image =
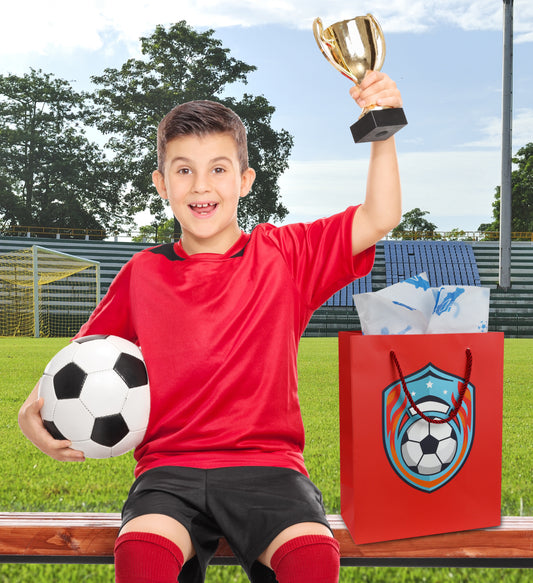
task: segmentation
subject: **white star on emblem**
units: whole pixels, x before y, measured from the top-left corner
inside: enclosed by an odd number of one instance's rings
[[[430,381],[429,380],[426,384],[426,387],[429,389],[433,387],[433,383]]]

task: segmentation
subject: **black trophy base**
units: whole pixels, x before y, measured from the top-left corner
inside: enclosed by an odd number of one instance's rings
[[[384,141],[408,124],[403,108],[387,108],[389,109],[371,110],[363,116],[350,127],[354,141],[357,143],[380,141]]]

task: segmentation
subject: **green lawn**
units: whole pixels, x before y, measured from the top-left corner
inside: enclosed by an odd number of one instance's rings
[[[48,458],[31,445],[20,433],[17,423],[17,411],[41,374],[48,360],[68,342],[64,339],[0,338],[0,406],[2,417],[0,452],[2,479],[0,483],[0,511],[119,511],[133,479],[133,458],[130,454],[109,460],[88,460],[82,464],[62,464]],[[337,514],[340,508],[339,479],[337,375],[337,342],[335,338],[303,338],[301,344],[299,367],[301,405],[307,432],[306,461],[312,478],[322,491],[328,512]],[[510,339],[505,341],[502,504],[502,514],[533,514],[533,485],[531,480],[533,464],[533,394],[531,390],[531,355],[533,351],[533,339]],[[376,568],[343,568],[341,574],[341,582],[356,581],[380,582],[391,581],[419,582],[466,581],[499,582],[503,579],[510,582],[533,581],[533,574],[526,570],[499,570]],[[0,582],[20,583],[73,582],[91,581],[105,583],[113,581],[113,570],[111,566],[67,565],[0,565]],[[247,580],[238,567],[209,567],[207,583],[243,582]]]

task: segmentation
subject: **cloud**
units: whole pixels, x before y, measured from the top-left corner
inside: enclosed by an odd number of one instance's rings
[[[123,42],[131,46],[144,34],[148,33],[158,24],[166,24],[184,19],[193,26],[217,28],[231,26],[248,26],[272,24],[308,29],[316,16],[320,16],[326,24],[368,12],[368,3],[360,0],[347,3],[343,0],[331,0],[325,4],[322,0],[271,0],[267,2],[252,0],[191,0],[177,4],[174,0],[115,0],[111,2],[104,0],[88,0],[78,3],[67,0],[49,0],[45,3],[35,0],[8,3],[3,7],[0,25],[0,54],[44,53],[79,48],[97,51],[102,47],[107,36],[112,32]],[[502,27],[502,3],[488,0],[373,0],[372,10],[389,32],[416,32],[427,31],[440,24],[447,24],[467,30],[496,30]],[[530,0],[514,0],[515,29],[519,42],[533,42],[533,6]]]
[[[522,108],[515,111],[513,117],[512,137],[513,139],[513,153],[533,140],[533,109]],[[483,120],[480,132],[483,137],[479,140],[462,144],[466,147],[483,148],[500,148],[502,140],[502,121],[500,117],[491,117]]]
[[[491,221],[495,188],[500,182],[500,153],[496,151],[473,151],[469,152],[430,152],[399,154],[401,170],[404,212],[417,207],[430,213],[427,218],[443,231],[457,227],[466,230],[476,230],[480,223]],[[307,221],[335,213],[349,206],[363,201],[366,186],[367,160],[337,161],[291,161],[289,170],[282,177],[280,183],[283,201],[291,213],[284,222]]]
[[[103,44],[102,36],[109,24],[103,16],[102,11],[95,6],[95,2],[72,3],[59,0],[50,0],[46,3],[31,0],[26,2],[11,2],[2,7],[2,18],[0,22],[0,54],[43,53],[51,49],[57,49],[70,50],[76,48],[92,50],[99,50]]]

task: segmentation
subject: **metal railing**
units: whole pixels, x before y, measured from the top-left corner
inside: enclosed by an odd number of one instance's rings
[[[102,229],[72,228],[66,228],[35,226],[9,226],[0,228],[0,236],[32,237],[55,238],[93,239],[97,240],[108,239],[133,241],[133,239],[147,243],[154,242],[154,237],[134,230],[117,233],[108,233]],[[499,231],[469,231],[454,229],[449,231],[406,231],[390,233],[384,238],[388,240],[427,240],[476,242],[481,241],[499,241]],[[512,241],[524,241],[533,242],[533,232],[511,232]],[[158,242],[163,242],[167,239],[172,241],[172,235],[166,238],[159,236]]]
[[[0,228],[0,236],[29,237],[57,238],[58,239],[64,238],[87,239],[102,239],[106,238],[106,231],[102,229],[74,228],[47,227],[39,226],[12,226]]]
[[[405,231],[387,234],[386,240],[428,240],[476,242],[481,241],[499,241],[499,231],[467,231],[454,229],[450,231]],[[511,232],[511,239],[514,241],[529,241],[533,242],[533,232]]]

